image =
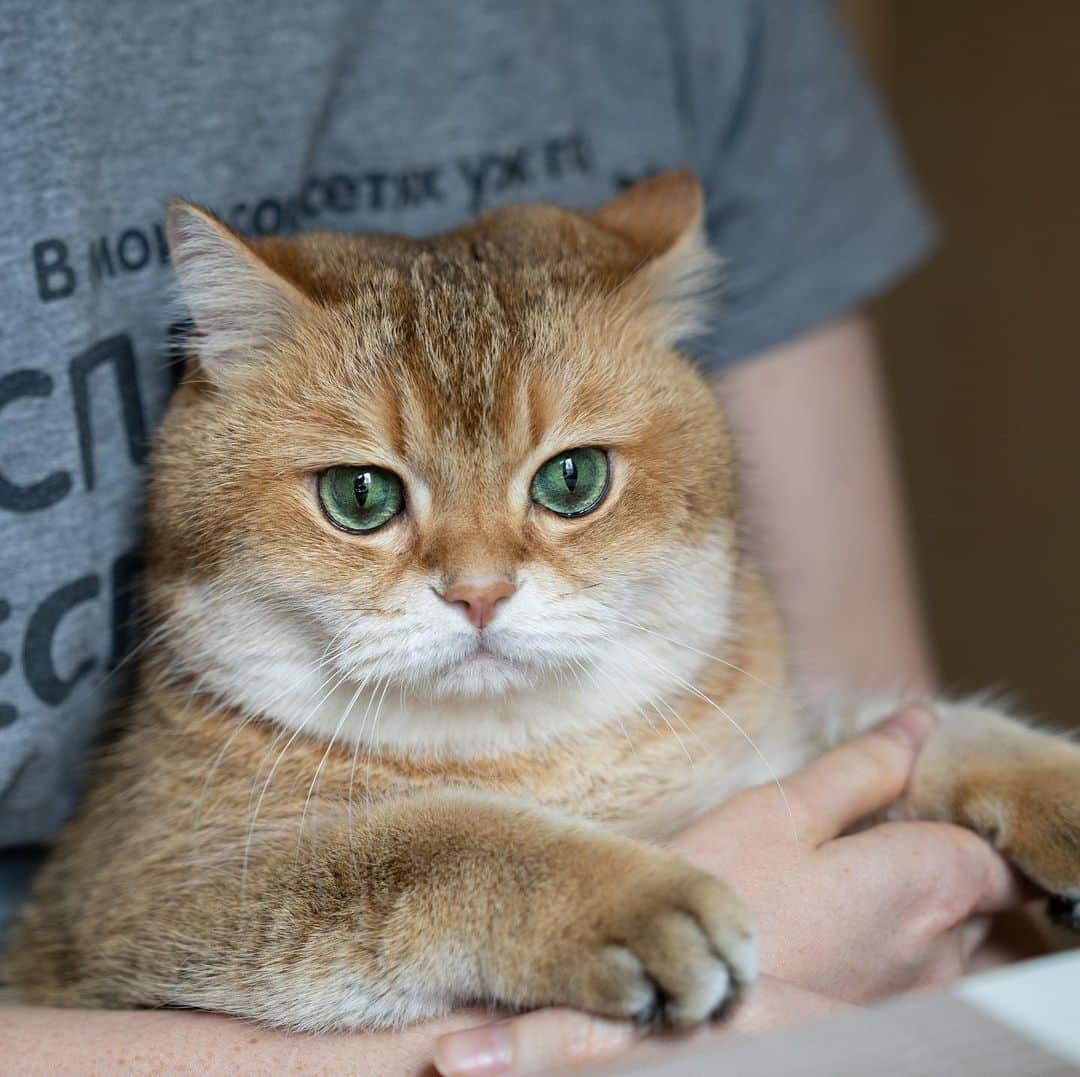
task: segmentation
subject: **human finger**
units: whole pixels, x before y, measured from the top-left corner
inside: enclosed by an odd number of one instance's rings
[[[935,717],[930,708],[919,706],[902,710],[860,735],[834,748],[786,779],[783,783],[801,840],[815,846],[835,837],[861,819],[888,806],[901,796],[909,779],[921,746],[934,727]]]
[[[937,903],[958,922],[970,915],[991,915],[1019,906],[1030,896],[1023,880],[1013,867],[983,839],[967,829],[946,822],[904,821],[885,823],[839,839],[831,844],[828,851],[830,857],[843,857],[860,866],[864,877],[873,871],[883,887],[909,892],[908,905],[918,891]]]
[[[443,1036],[436,1043],[434,1063],[442,1077],[503,1077],[537,1073],[560,1067],[602,1061],[619,1054],[636,1042],[639,1033],[631,1023],[600,1018],[566,1008],[549,1008]]]

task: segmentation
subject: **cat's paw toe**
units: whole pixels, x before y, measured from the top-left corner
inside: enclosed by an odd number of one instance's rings
[[[756,976],[756,940],[748,917],[727,886],[698,872],[684,872],[659,892],[638,893],[624,898],[609,927],[611,941],[592,981],[595,1010],[630,1018],[645,1027],[690,1027],[727,1014]]]
[[[961,819],[986,838],[1044,892],[1054,896],[1048,911],[1052,918],[1067,925],[1076,922],[1076,906],[1080,898],[1080,754],[1071,747],[1052,763],[1030,765],[992,772],[962,785],[958,796]]]

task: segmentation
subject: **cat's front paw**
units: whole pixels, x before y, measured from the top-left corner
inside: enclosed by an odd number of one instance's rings
[[[652,1026],[688,1027],[724,1015],[756,977],[756,940],[750,917],[730,889],[720,881],[662,853],[646,870],[610,879],[603,895],[593,894],[581,909],[582,919],[566,932],[567,945],[555,974],[561,981],[553,992],[563,1004]]]
[[[1058,760],[977,774],[958,788],[958,808],[961,819],[986,837],[1029,878],[1052,897],[1047,912],[1055,922],[1080,932],[1080,752],[1069,745]]]

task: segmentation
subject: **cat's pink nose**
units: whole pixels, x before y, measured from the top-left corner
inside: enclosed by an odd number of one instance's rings
[[[487,577],[461,580],[453,584],[441,593],[441,597],[450,604],[460,606],[464,614],[475,627],[482,629],[494,619],[498,603],[512,596],[516,591],[516,586],[506,577]]]

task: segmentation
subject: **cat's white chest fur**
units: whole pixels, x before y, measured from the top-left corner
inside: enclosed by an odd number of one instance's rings
[[[812,720],[802,719],[784,697],[754,715],[742,714],[746,724],[736,725],[721,714],[688,730],[652,725],[650,740],[634,748],[634,727],[630,727],[617,760],[583,754],[580,767],[545,787],[531,784],[526,792],[568,813],[598,820],[626,835],[650,841],[665,841],[741,789],[772,783],[799,768],[820,752],[823,745],[821,727]]]

